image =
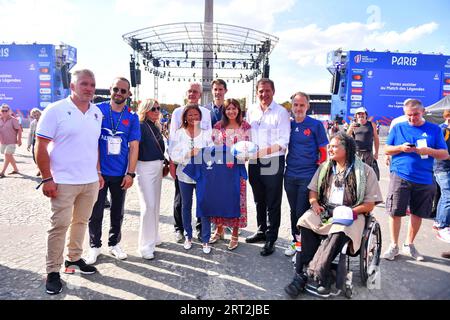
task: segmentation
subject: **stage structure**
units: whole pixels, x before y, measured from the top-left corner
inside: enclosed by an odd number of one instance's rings
[[[138,97],[142,71],[151,73],[154,78],[154,97],[158,99],[159,83],[162,79],[168,82],[194,81],[202,83],[205,92],[210,91],[210,82],[216,78],[221,78],[228,82],[237,83],[246,83],[253,82],[253,89],[259,77],[269,77],[270,73],[269,57],[279,40],[275,36],[248,28],[225,24],[213,23],[211,18],[206,16],[205,23],[185,22],[150,27],[125,34],[123,38],[133,49],[130,66],[132,84]],[[202,103],[207,104],[212,97],[204,95]],[[191,69],[191,72],[183,72],[183,69]],[[252,95],[255,100],[255,88]]]

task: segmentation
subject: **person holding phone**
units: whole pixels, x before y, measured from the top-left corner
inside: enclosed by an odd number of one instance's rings
[[[390,132],[386,142],[385,154],[392,157],[389,189],[386,202],[386,211],[389,216],[389,224],[391,239],[391,244],[382,257],[388,260],[394,260],[399,253],[398,243],[401,224],[401,218],[405,216],[408,205],[411,212],[406,241],[402,248],[404,254],[418,261],[423,261],[424,257],[418,252],[414,245],[414,241],[422,222],[422,218],[429,218],[432,211],[432,204],[436,190],[436,186],[433,180],[433,167],[434,159],[443,160],[449,157],[446,144],[440,128],[436,125],[425,121],[423,115],[425,110],[421,101],[414,99],[409,99],[404,102],[404,112],[408,121],[396,124]]]

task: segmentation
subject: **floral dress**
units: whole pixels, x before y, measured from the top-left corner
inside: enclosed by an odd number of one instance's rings
[[[215,145],[220,145],[225,143],[226,146],[231,148],[234,144],[240,141],[250,141],[250,132],[251,126],[247,122],[243,121],[239,129],[226,129],[222,126],[222,122],[218,122],[214,127],[212,138]],[[239,228],[247,228],[247,209],[246,186],[246,180],[243,178],[241,178],[240,185],[240,218],[234,218],[212,217],[211,222],[217,225],[221,225],[226,227]]]

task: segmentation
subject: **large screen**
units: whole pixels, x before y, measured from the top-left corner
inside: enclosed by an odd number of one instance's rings
[[[421,100],[425,107],[435,103],[449,93],[450,56],[436,55],[369,52],[371,51],[357,52],[349,51],[346,75],[340,94],[346,102],[347,107],[346,114],[347,118],[352,117],[356,109],[362,106],[368,110],[369,116],[373,116],[375,120],[388,124],[392,119],[403,114],[403,102],[410,97]]]
[[[7,103],[15,113],[21,113],[26,116],[27,112],[33,108],[45,108],[49,103],[53,101],[54,91],[54,76],[53,71],[55,67],[55,53],[54,46],[50,45],[0,45],[0,104]]]

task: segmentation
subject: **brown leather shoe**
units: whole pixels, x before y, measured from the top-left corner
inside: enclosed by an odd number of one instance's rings
[[[443,258],[450,259],[450,251],[446,251],[448,252],[443,252],[441,255]]]

